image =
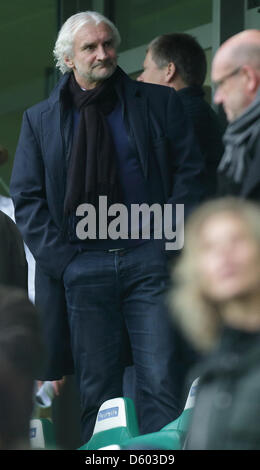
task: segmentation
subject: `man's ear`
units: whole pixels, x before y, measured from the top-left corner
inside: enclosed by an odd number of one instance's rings
[[[174,63],[173,62],[169,62],[166,69],[165,75],[165,79],[166,83],[168,83],[172,81],[176,72],[176,68]]]
[[[250,94],[251,93],[255,93],[259,86],[259,78],[255,69],[252,67],[248,65],[244,65],[243,68],[243,70],[245,74],[247,82],[246,83],[247,88]]]
[[[74,62],[73,59],[67,56],[64,56],[64,62],[66,63],[67,67],[71,68],[71,70],[74,66]]]

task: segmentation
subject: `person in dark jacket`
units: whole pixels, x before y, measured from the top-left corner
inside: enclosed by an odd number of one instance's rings
[[[43,330],[48,351],[47,366],[43,379],[56,380],[75,371],[80,390],[82,410],[82,438],[84,442],[90,439],[99,407],[105,400],[122,395],[124,332],[127,327],[137,377],[138,399],[137,409],[141,433],[159,429],[179,414],[182,405],[178,390],[181,384],[182,366],[172,338],[172,330],[163,307],[163,300],[167,289],[169,277],[163,241],[129,237],[129,231],[125,230],[126,237],[112,237],[106,223],[106,208],[96,228],[95,215],[100,214],[98,204],[106,199],[109,209],[119,202],[128,210],[134,204],[167,204],[174,216],[177,204],[184,205],[186,215],[199,204],[204,196],[203,179],[204,164],[192,130],[187,120],[180,100],[174,90],[133,81],[118,67],[116,50],[120,39],[118,31],[110,21],[96,12],[84,12],[71,16],[62,27],[55,45],[55,57],[63,76],[48,99],[32,107],[24,113],[22,127],[14,163],[10,188],[15,207],[17,223],[36,261],[35,301],[43,316]],[[88,230],[78,230],[78,210],[87,205],[94,214],[94,219],[88,219]]]
[[[225,197],[206,203],[193,213],[186,226],[186,236],[185,247],[173,274],[175,283],[170,297],[174,315],[188,339],[204,355],[204,359],[196,369],[196,375],[199,379],[195,402],[185,447],[188,450],[260,450],[260,422],[258,418],[260,410],[260,230],[260,208],[255,203],[232,197]]]
[[[16,225],[9,216],[0,210],[0,284],[23,288],[27,291],[28,275],[28,267],[22,237]]]
[[[0,203],[4,201],[4,204],[0,205],[0,284],[18,287],[27,290],[28,268],[24,246],[22,237],[17,227],[11,218],[13,211],[9,209],[9,213],[5,213],[6,209],[5,205],[9,205],[9,200],[12,206],[12,200],[0,195]],[[0,166],[6,163],[8,159],[8,150],[0,144]],[[1,183],[1,177],[0,179],[0,185]]]
[[[238,196],[260,202],[260,196],[260,77],[260,30],[245,30],[233,36],[223,43],[216,53],[212,65],[212,78],[215,88],[214,100],[216,104],[223,106],[229,123],[223,139],[226,148],[218,169],[219,180],[218,187],[218,196],[230,195]]]
[[[0,286],[0,399],[0,450],[18,450],[30,448],[29,435],[29,427],[34,407],[35,379],[41,368],[44,357],[44,354],[41,331],[38,313],[36,309],[29,299],[27,293],[22,289],[16,287],[6,286]]]
[[[224,151],[222,139],[224,128],[216,113],[205,99],[205,93],[203,89],[203,85],[205,81],[207,69],[206,54],[196,39],[191,35],[184,33],[172,33],[170,34],[164,34],[153,39],[148,46],[146,56],[144,62],[144,69],[137,79],[139,81],[167,86],[175,89],[182,101],[185,110],[192,122],[205,162],[205,167],[207,175],[206,184],[206,190],[208,198],[212,198],[216,195],[217,187],[217,168]]]

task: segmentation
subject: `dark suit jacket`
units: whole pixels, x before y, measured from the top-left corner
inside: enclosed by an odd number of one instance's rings
[[[249,150],[251,157],[251,163],[248,169],[247,174],[243,182],[240,195],[255,202],[260,202],[260,143],[260,129],[256,138],[252,144],[252,146]]]
[[[224,130],[224,126],[222,125],[218,116],[204,98],[204,92],[202,88],[198,86],[191,87],[185,87],[177,92],[182,101],[185,110],[193,123],[195,134],[198,140],[203,157],[205,161],[206,181],[206,187],[205,187],[208,197],[215,197],[217,193],[217,168],[224,152],[224,146],[222,140]]]
[[[77,248],[68,243],[63,208],[66,183],[66,169],[71,150],[73,121],[71,105],[66,88],[68,73],[62,78],[48,99],[32,107],[24,113],[21,132],[15,158],[10,188],[15,207],[17,223],[27,244],[36,259],[36,303],[43,315],[43,326],[49,354],[46,366],[46,374],[44,378],[53,379],[73,372],[73,364],[71,355],[62,276],[67,265],[77,253]],[[184,203],[186,214],[201,201],[204,193],[203,184],[203,164],[200,152],[194,138],[193,130],[188,124],[180,101],[175,91],[164,87],[136,82],[131,80],[125,75],[117,85],[117,92],[122,104],[123,113],[130,138],[137,151],[144,177],[147,178],[149,170],[149,159],[151,151],[157,159],[159,167],[165,201],[173,204]]]

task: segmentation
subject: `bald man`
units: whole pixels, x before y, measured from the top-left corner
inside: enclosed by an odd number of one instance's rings
[[[260,201],[260,30],[244,30],[230,38],[220,46],[213,60],[212,67],[212,79],[215,89],[214,102],[222,105],[226,114],[229,124],[224,136],[225,152],[218,168],[219,178],[219,195],[234,195]]]

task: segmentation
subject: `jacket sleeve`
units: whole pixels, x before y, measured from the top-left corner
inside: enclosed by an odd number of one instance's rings
[[[74,257],[77,252],[76,248],[70,245],[64,238],[61,228],[57,227],[52,218],[49,209],[46,197],[45,184],[45,169],[40,146],[35,135],[27,112],[25,112],[23,118],[21,131],[15,157],[11,180],[10,189],[15,208],[15,213],[16,221],[25,242],[34,256],[36,261],[47,274],[57,279],[62,278],[63,272],[70,261]]]
[[[172,192],[168,202],[174,204],[184,204],[185,217],[206,197],[205,186],[205,165],[204,158],[200,150],[198,142],[194,132],[192,123],[190,119],[186,114],[180,99],[175,93],[170,93],[170,97],[168,102],[167,119],[167,132],[170,145],[169,151],[171,171],[173,176],[172,183]]]
[[[166,127],[167,131],[167,147],[164,152],[167,156],[168,166],[168,183],[167,210],[164,211],[164,240],[166,252],[169,257],[175,256],[179,254],[184,245],[184,235],[185,221],[194,208],[195,208],[206,198],[205,183],[205,167],[204,158],[200,150],[190,119],[186,114],[180,99],[174,91],[170,90],[167,109]]]

